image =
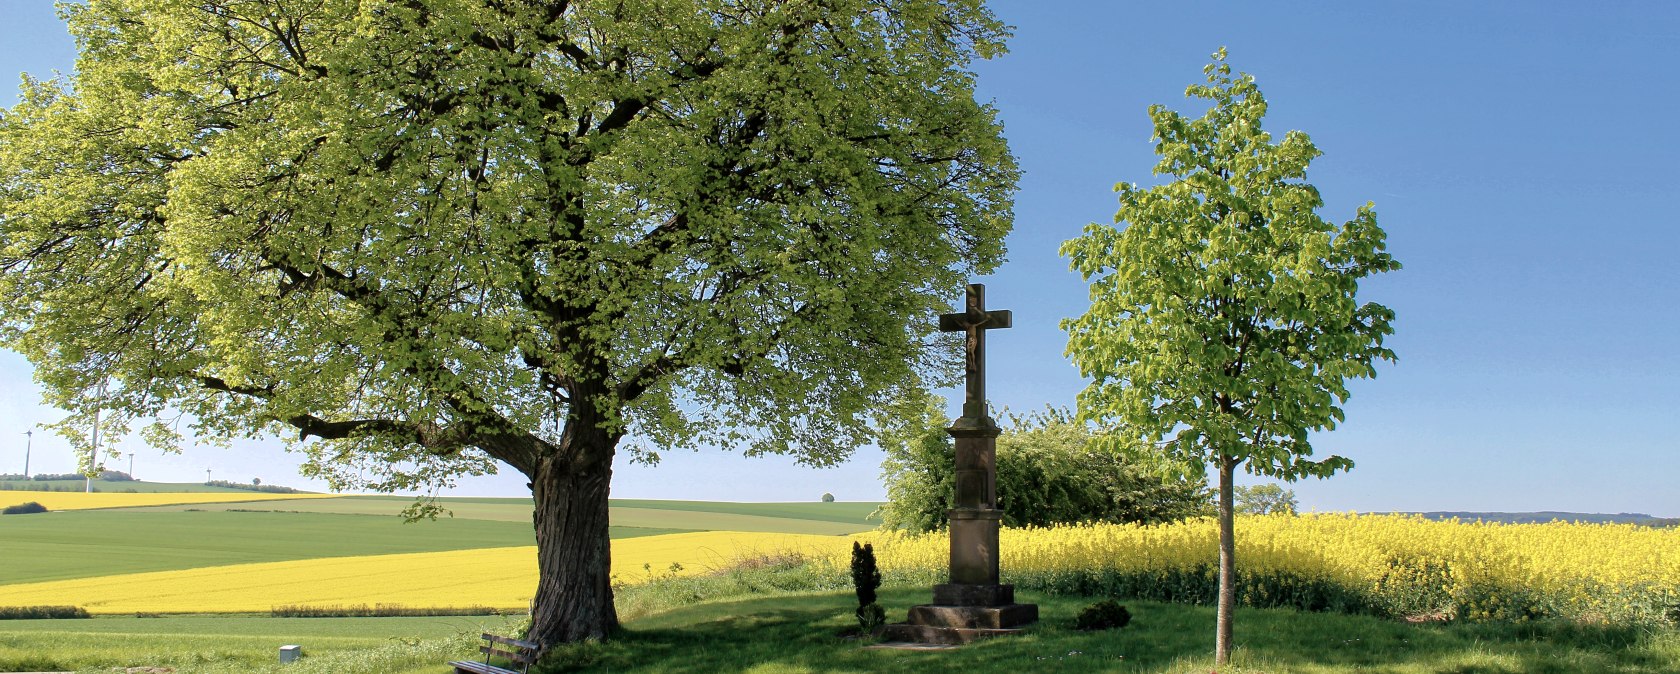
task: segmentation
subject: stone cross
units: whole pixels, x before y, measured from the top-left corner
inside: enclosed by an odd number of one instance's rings
[[[940,331],[966,333],[966,393],[962,415],[947,430],[954,440],[955,494],[948,514],[950,547],[949,581],[933,587],[934,603],[911,607],[907,622],[888,626],[884,634],[889,641],[955,644],[983,637],[1018,632],[1018,627],[1037,620],[1037,605],[1014,603],[1013,586],[999,584],[999,532],[1002,516],[996,497],[996,439],[1001,431],[987,412],[984,378],[984,331],[1012,327],[1011,311],[984,309],[984,286],[972,283],[967,287],[965,311],[939,316]]]
[[[992,425],[986,410],[984,375],[984,358],[985,330],[1010,328],[1012,324],[1012,313],[1007,310],[987,311],[984,307],[984,284],[968,284],[966,295],[965,312],[939,315],[939,329],[945,332],[966,332],[965,364],[966,368],[966,392],[962,418],[978,422],[984,420],[986,426]]]

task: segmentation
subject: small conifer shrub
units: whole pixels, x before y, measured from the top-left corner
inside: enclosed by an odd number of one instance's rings
[[[882,579],[871,544],[860,544],[854,540],[851,568],[852,577],[859,605],[856,615],[863,630],[871,632],[885,624],[885,611],[877,602],[877,590],[882,583]]]

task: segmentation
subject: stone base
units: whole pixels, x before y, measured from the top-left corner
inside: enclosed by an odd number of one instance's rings
[[[1038,606],[1030,604],[1010,604],[1003,606],[985,607],[930,605],[913,606],[909,611],[908,623],[913,625],[965,629],[1008,629],[1036,622],[1038,618]]]
[[[1038,609],[1037,605],[1009,603],[1001,606],[918,605],[910,609],[907,623],[885,625],[881,636],[885,641],[944,645],[958,645],[970,643],[980,639],[1022,633],[1019,627],[1038,621]]]
[[[1024,631],[1019,629],[978,629],[938,627],[904,624],[886,625],[881,637],[887,642],[896,642],[920,644],[959,645],[971,643],[980,639],[1017,634]]]
[[[983,584],[947,583],[935,585],[933,589],[933,604],[943,606],[978,607],[990,607],[1010,605],[1014,603],[1013,586],[1006,584]]]

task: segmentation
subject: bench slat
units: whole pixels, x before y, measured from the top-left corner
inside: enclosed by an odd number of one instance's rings
[[[486,640],[519,647],[526,650],[537,651],[541,650],[540,646],[536,644],[508,637],[504,637],[487,633],[482,635]]]
[[[466,672],[470,674],[520,674],[512,670],[509,670],[479,662],[465,661],[453,661],[446,664],[454,667],[457,673]]]
[[[508,651],[489,646],[484,646],[479,649],[481,653],[488,655],[500,657],[525,665],[534,664],[536,660],[535,656],[521,651]]]

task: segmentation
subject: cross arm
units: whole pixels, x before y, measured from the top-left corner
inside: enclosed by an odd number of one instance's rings
[[[943,314],[939,316],[939,330],[945,332],[963,332],[972,327],[984,330],[1012,328],[1012,312],[1008,310],[985,311],[978,322],[968,313]]]

